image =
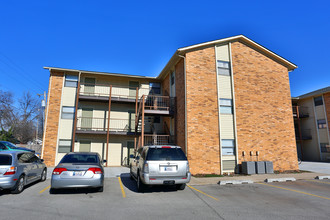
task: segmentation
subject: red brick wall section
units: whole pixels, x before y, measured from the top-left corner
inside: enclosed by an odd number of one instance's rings
[[[217,88],[216,70],[215,61],[215,50],[213,46],[212,47],[204,48],[199,50],[186,53],[186,74],[187,96],[187,125],[188,157],[192,174],[220,174],[220,160],[218,111]]]
[[[237,134],[239,162],[260,160],[261,161],[273,161],[274,169],[279,171],[290,170],[298,170],[297,156],[291,100],[288,73],[287,68],[264,55],[240,42],[234,42],[231,47],[232,49],[232,59],[235,91]],[[261,153],[259,157],[242,156],[242,151],[244,151],[249,155],[251,150],[255,154],[257,150]]]
[[[61,100],[62,88],[63,84],[64,74],[62,73],[58,73],[52,72],[50,78],[50,91],[48,103],[48,111],[47,122],[45,126],[45,130],[44,151],[43,158],[47,166],[54,166],[55,164],[56,148],[58,135],[59,117],[61,109],[60,110]]]
[[[324,101],[326,110],[326,115],[328,123],[329,134],[330,132],[330,92],[328,93],[323,94]]]
[[[169,85],[170,87],[169,80],[170,74],[168,74],[162,82],[162,95],[165,96],[169,96],[170,94],[170,89]],[[168,128],[169,130],[170,128],[170,117],[163,117],[163,121],[165,125],[165,122]],[[166,130],[163,131],[166,132]]]
[[[185,151],[185,92],[184,87],[185,89],[184,74],[184,62],[182,58],[176,65],[175,68],[175,81],[176,107],[175,124],[176,144],[179,146]]]

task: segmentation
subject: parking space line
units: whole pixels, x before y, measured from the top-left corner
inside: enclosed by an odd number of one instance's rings
[[[326,182],[318,180],[305,180],[308,181],[315,182],[327,184],[330,184],[330,182]]]
[[[290,191],[299,193],[311,196],[320,198],[328,200],[330,200],[330,198],[317,195],[309,193],[304,192],[302,191],[291,189],[278,186],[268,184],[262,183],[256,183],[259,184],[264,185],[272,187],[281,189]]]
[[[120,186],[123,198],[127,197],[126,196],[122,182],[120,177],[118,177],[118,179]]]
[[[48,186],[44,189],[39,192],[40,195],[42,193],[51,187],[50,185]]]
[[[194,190],[207,196],[213,199],[218,201],[218,199],[203,192],[189,185],[187,185],[188,187]]]

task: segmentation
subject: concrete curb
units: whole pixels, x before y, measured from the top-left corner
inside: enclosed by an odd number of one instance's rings
[[[288,177],[290,178],[270,178],[265,180],[265,182],[269,183],[274,182],[285,182],[292,181],[296,181],[296,179],[292,177]]]
[[[318,176],[314,179],[330,179],[330,176]]]
[[[221,185],[227,185],[231,184],[231,185],[246,184],[251,184],[254,182],[251,180],[232,180],[230,181],[219,181],[218,184]]]

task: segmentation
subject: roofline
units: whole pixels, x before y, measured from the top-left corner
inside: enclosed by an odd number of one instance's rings
[[[310,92],[296,97],[294,98],[301,99],[302,99],[316,96],[330,92],[330,86],[326,87]]]
[[[44,69],[48,69],[49,71],[54,70],[62,71],[82,73],[92,74],[112,76],[125,77],[135,78],[150,79],[158,79],[155,77],[142,76],[136,75],[125,74],[117,73],[103,72],[91,71],[85,70],[69,69],[65,68],[51,67],[43,67]]]

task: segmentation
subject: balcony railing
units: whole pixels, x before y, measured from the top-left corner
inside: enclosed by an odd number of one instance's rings
[[[301,129],[301,135],[299,134],[299,130],[296,130],[296,140],[311,140],[312,138],[311,129]]]
[[[174,141],[172,136],[168,135],[144,135],[144,145],[159,145],[170,144],[174,144]]]
[[[148,95],[150,91],[149,92],[149,88],[143,88],[124,86],[105,84],[97,84],[81,83],[80,86],[80,90],[79,94],[85,96],[107,97],[109,97],[110,93],[110,88],[112,88],[111,93],[111,97],[114,98],[132,99],[136,99],[136,93],[138,89],[138,97],[140,97],[143,95]]]
[[[293,114],[294,118],[298,118],[299,115],[299,118],[304,118],[309,117],[309,114],[308,107],[302,106],[294,106],[292,107],[293,109]]]
[[[77,130],[84,131],[107,131],[108,125],[108,119],[104,118],[86,117],[78,117],[77,120]],[[110,118],[110,124],[109,131],[114,132],[135,132],[135,124],[134,120],[124,119]]]

